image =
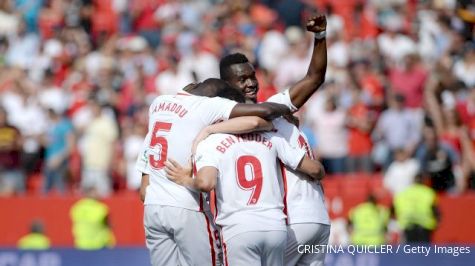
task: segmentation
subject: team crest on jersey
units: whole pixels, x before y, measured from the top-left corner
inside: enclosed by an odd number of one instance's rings
[[[153,156],[155,160],[160,161],[161,159],[162,149],[162,145],[159,143],[149,149],[149,155],[151,155]],[[147,156],[145,153],[145,157],[147,158]]]
[[[194,158],[195,162],[199,162],[202,158],[204,156],[200,155],[195,157]]]

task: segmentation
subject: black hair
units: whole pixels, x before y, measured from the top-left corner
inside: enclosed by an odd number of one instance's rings
[[[214,97],[221,97],[236,101],[241,103],[245,102],[245,96],[239,91],[227,82],[223,80],[214,78],[210,78],[198,84],[192,89],[189,91],[193,94],[201,96]]]
[[[235,101],[239,103],[245,103],[246,99],[243,93],[236,89],[232,88],[229,89],[219,90],[216,96],[229,99]]]
[[[31,224],[30,227],[30,232],[33,233],[40,233],[40,234],[44,233],[44,227],[42,221],[38,220],[34,220]]]
[[[234,53],[226,56],[221,59],[220,62],[219,66],[220,70],[220,75],[221,79],[226,80],[230,78],[229,68],[233,65],[238,64],[249,63],[249,61],[247,57],[243,54],[239,53]]]

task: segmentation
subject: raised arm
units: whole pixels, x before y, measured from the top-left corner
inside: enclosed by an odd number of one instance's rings
[[[326,19],[324,15],[318,15],[308,20],[306,27],[308,31],[315,33],[314,47],[310,64],[307,72],[304,78],[291,87],[289,91],[292,104],[297,108],[301,108],[313,94],[324,82],[327,65],[327,53],[325,33],[326,29]]]
[[[289,114],[291,113],[290,109],[286,106],[281,104],[265,102],[258,104],[244,104],[240,103],[234,106],[229,117],[230,118],[245,116],[256,116],[264,119],[269,121],[274,119],[283,115]]]

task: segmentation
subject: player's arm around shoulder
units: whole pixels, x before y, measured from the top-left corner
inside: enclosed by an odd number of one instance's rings
[[[279,159],[286,165],[293,169],[305,174],[314,180],[321,180],[325,175],[324,169],[322,164],[317,160],[312,160],[309,156],[305,155],[306,151],[303,149],[293,146],[288,143],[286,139],[278,134],[272,134],[274,135],[272,139],[276,144]]]
[[[283,115],[290,114],[291,110],[286,106],[278,103],[265,102],[263,103],[255,104],[251,104],[239,103],[233,108],[230,114],[229,118],[232,118],[246,116],[257,116],[266,120],[272,120]]]
[[[199,134],[195,138],[193,142],[192,149],[192,154],[195,154],[198,144],[212,134],[220,133],[237,134],[243,134],[258,131],[269,131],[274,129],[273,123],[257,116],[246,116],[234,118],[208,126],[201,130]]]

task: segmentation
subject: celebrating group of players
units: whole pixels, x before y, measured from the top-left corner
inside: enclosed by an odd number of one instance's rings
[[[175,95],[163,95],[156,98],[149,108],[149,131],[144,141],[143,149],[137,161],[137,169],[143,173],[141,190],[145,203],[144,220],[147,247],[150,251],[152,265],[246,265],[323,265],[324,253],[298,254],[298,245],[327,245],[330,229],[330,221],[324,204],[322,187],[319,181],[324,175],[323,167],[314,157],[305,137],[294,124],[291,113],[297,111],[323,83],[326,69],[325,17],[320,15],[308,20],[307,30],[315,33],[314,47],[310,65],[306,76],[289,89],[273,96],[264,103],[256,104],[258,85],[253,66],[243,54],[230,54],[220,61],[220,79],[209,79],[197,84],[191,84]]]

